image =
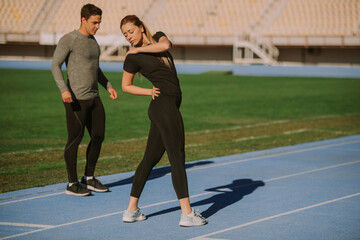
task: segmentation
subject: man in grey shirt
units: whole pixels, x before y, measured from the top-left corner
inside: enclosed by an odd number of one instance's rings
[[[61,38],[54,53],[52,65],[52,72],[57,85],[60,91],[65,106],[68,135],[68,140],[64,151],[64,155],[69,181],[65,193],[69,195],[82,196],[91,195],[90,189],[97,192],[105,192],[109,190],[106,186],[102,185],[100,181],[94,177],[95,167],[100,153],[101,147],[105,132],[105,113],[103,105],[99,96],[98,82],[110,93],[110,97],[114,100],[118,97],[116,92],[99,67],[100,48],[94,36],[99,28],[101,21],[102,10],[91,4],[85,4],[81,10],[81,24],[80,28],[65,35]],[[85,126],[91,138],[86,154],[86,166],[84,175],[79,184],[77,172],[77,154],[79,145],[83,137]],[[60,66],[65,62],[67,70],[67,82],[66,84]]]

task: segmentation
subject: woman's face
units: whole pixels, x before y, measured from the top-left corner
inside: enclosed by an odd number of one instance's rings
[[[141,26],[139,27],[135,25],[131,22],[128,22],[121,27],[121,30],[123,34],[127,40],[129,42],[134,46],[141,46],[143,43],[143,27]]]

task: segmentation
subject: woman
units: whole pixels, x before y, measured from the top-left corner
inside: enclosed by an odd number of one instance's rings
[[[144,156],[135,173],[128,208],[124,211],[123,222],[132,222],[145,220],[146,216],[140,212],[138,205],[138,201],[146,181],[152,169],[160,160],[166,150],[170,161],[173,185],[179,201],[182,213],[180,219],[179,226],[200,226],[207,223],[205,219],[190,206],[186,173],[185,168],[184,135],[184,130],[182,118],[179,109],[181,102],[181,91],[175,67],[171,56],[167,51],[172,45],[163,32],[157,32],[153,37],[143,22],[135,15],[128,15],[122,19],[120,26],[121,31],[125,37],[133,46],[129,51],[126,56],[122,81],[122,90],[127,93],[137,95],[144,95],[153,96],[148,111],[148,115],[151,121],[151,125],[146,148]],[[136,73],[141,74],[151,81],[153,85],[153,89],[146,89],[133,85],[133,80]]]

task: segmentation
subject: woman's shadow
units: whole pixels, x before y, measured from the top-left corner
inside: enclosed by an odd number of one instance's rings
[[[206,199],[195,202],[191,204],[193,207],[198,206],[204,205],[211,204],[211,206],[200,214],[206,218],[208,218],[223,209],[241,200],[245,195],[249,195],[259,187],[266,185],[263,181],[254,181],[250,179],[239,179],[235,180],[230,184],[216,187],[207,189],[205,191],[215,192],[219,192],[219,194],[214,195]],[[175,211],[180,210],[180,207],[175,207],[167,209],[147,215],[151,217],[171,212]]]
[[[171,167],[169,166],[164,166],[166,167],[157,168],[153,169],[148,179],[149,180],[150,180],[162,177],[171,172]],[[131,176],[131,177],[117,181],[112,183],[106,184],[107,187],[112,187],[124,185],[129,184],[131,184],[133,181],[134,176]],[[186,169],[192,168],[198,166],[207,165],[213,163],[213,161],[200,161],[196,162],[186,163],[185,166]]]

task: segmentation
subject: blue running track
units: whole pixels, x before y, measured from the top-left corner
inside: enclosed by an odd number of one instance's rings
[[[133,172],[122,173],[98,178],[109,186],[112,192],[104,193],[96,193],[88,197],[73,197],[64,194],[66,183],[0,194],[0,239],[82,239],[167,240],[223,240],[286,239],[327,240],[334,239],[349,240],[360,239],[360,135],[348,137],[228,156],[187,163],[188,178],[192,205],[206,216],[209,222],[206,226],[185,228],[179,226],[180,210],[172,185],[169,167],[155,168],[145,187],[140,203],[141,210],[150,217],[144,222],[122,223],[122,212],[127,206]]]

